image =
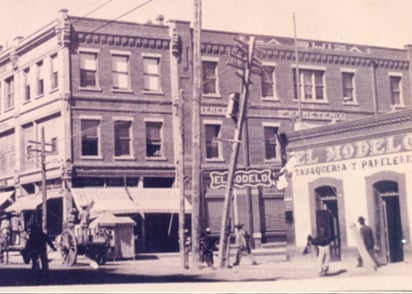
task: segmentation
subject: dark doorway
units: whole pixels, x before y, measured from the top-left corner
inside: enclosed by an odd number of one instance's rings
[[[403,240],[400,204],[397,183],[392,181],[383,181],[375,184],[376,199],[378,203],[378,219],[376,225],[377,237],[378,241],[378,245],[381,249],[380,256],[385,262],[400,262],[404,259],[402,238]]]
[[[319,217],[322,215],[326,218],[329,232],[335,235],[335,238],[331,245],[331,260],[337,261],[341,260],[341,241],[339,225],[339,212],[336,191],[335,187],[329,186],[322,186],[315,189],[316,200],[317,218],[317,232],[320,233],[320,230],[325,230],[319,227],[320,221]],[[322,214],[317,211],[323,211],[326,212]],[[325,224],[325,222],[321,222]]]
[[[178,252],[179,248],[178,243],[178,214],[168,214],[145,214],[145,230],[146,252]]]
[[[390,262],[398,262],[403,261],[402,230],[400,212],[399,197],[395,196],[396,197],[383,197],[383,201],[385,210],[386,219],[385,221],[387,229],[389,250],[389,256]]]

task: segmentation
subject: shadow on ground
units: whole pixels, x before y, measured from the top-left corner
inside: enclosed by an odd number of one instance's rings
[[[126,274],[117,272],[109,267],[97,270],[81,269],[54,269],[50,270],[48,279],[39,273],[33,273],[30,268],[2,268],[0,278],[0,287],[17,286],[52,285],[82,285],[105,284],[147,283],[167,283],[198,282],[219,282],[228,281],[227,279],[216,277],[208,277],[204,275],[190,274],[181,274],[145,275],[140,273],[136,274]],[[273,281],[278,280],[275,278],[255,278],[242,280],[242,282],[253,281]]]

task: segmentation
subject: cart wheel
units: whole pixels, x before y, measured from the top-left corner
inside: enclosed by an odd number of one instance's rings
[[[61,236],[60,245],[61,254],[63,259],[63,264],[66,264],[70,266],[73,266],[76,262],[78,252],[77,251],[77,241],[73,233],[70,229],[66,229],[62,232]]]

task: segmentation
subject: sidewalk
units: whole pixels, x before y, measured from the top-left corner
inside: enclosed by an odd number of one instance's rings
[[[188,270],[183,268],[178,254],[164,254],[142,255],[136,260],[129,260],[110,262],[96,270],[89,267],[87,259],[79,255],[79,265],[71,268],[62,265],[58,253],[52,253],[50,267],[54,280],[52,285],[44,287],[43,291],[71,292],[75,291],[84,292],[163,292],[262,292],[355,291],[412,291],[412,265],[405,263],[395,263],[380,267],[376,272],[368,272],[363,268],[355,268],[356,260],[344,262],[331,262],[329,276],[323,277],[319,276],[318,269],[318,264],[314,256],[303,256],[291,261],[273,262],[265,262],[261,258],[258,265],[253,266],[247,258],[242,259],[240,266],[229,268],[205,268],[201,269],[192,267]],[[6,275],[8,269],[18,268],[27,272],[30,266],[22,264],[21,256],[13,255],[9,266],[1,265],[2,276]],[[13,292],[26,292],[40,289],[29,287],[2,287],[0,291]],[[89,280],[89,276],[98,278],[97,282]],[[126,282],[119,278],[129,278]]]

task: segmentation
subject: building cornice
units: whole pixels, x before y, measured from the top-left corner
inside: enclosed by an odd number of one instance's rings
[[[306,144],[317,140],[328,141],[328,138],[341,138],[345,136],[362,133],[369,132],[372,130],[375,132],[383,129],[386,131],[396,129],[400,129],[404,126],[411,128],[412,126],[412,110],[410,109],[388,113],[356,120],[341,122],[331,125],[327,125],[303,130],[288,132],[288,141],[293,145],[306,141]]]
[[[332,64],[346,66],[359,66],[368,67],[372,66],[394,70],[409,70],[409,60],[389,59],[378,58],[374,56],[364,56],[360,54],[349,52],[345,52],[345,54],[341,54],[326,52],[320,52],[315,50],[311,51],[308,49],[301,49],[298,54],[300,63],[321,64]],[[270,48],[266,47],[257,47],[258,51],[257,57],[263,60],[285,60],[295,62],[295,54],[293,49],[283,45],[275,45]],[[233,44],[219,44],[207,42],[203,42],[201,45],[201,54],[218,55],[228,55],[236,50]]]
[[[81,32],[77,32],[72,41],[82,44],[109,45],[117,46],[122,47],[132,47],[154,49],[164,50],[169,48],[170,39],[164,37],[132,36],[120,35],[97,33]]]

